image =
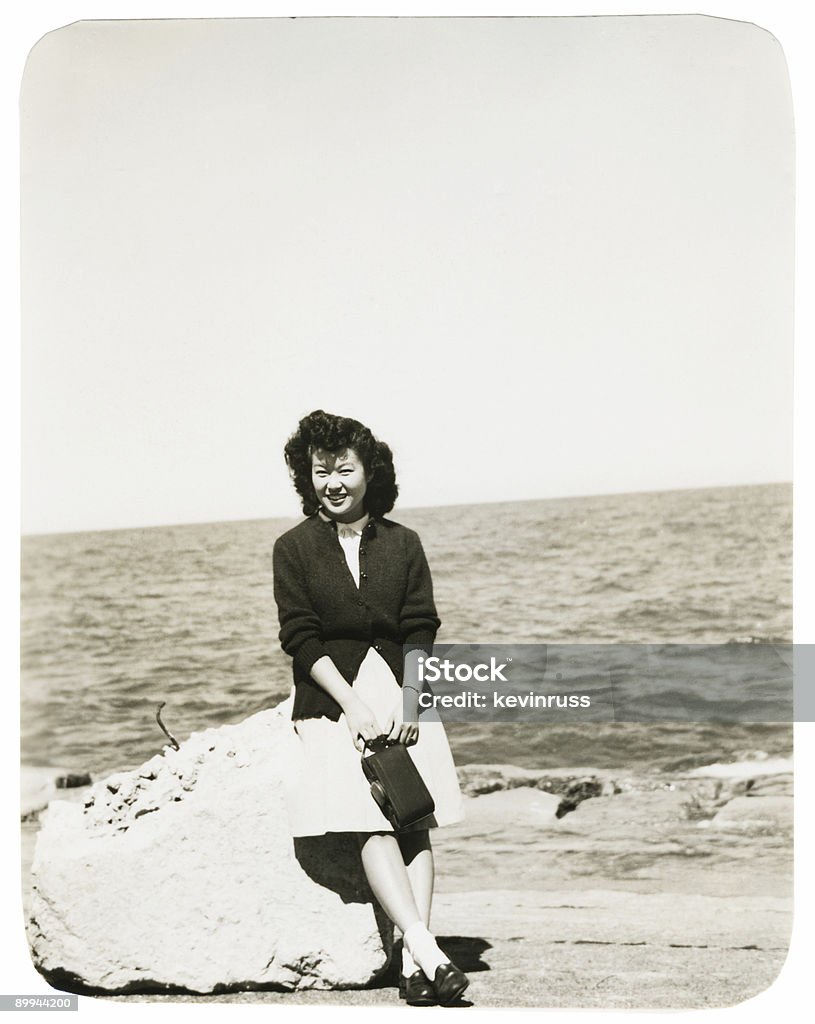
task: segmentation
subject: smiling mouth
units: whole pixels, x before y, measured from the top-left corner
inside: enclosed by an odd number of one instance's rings
[[[334,503],[341,503],[346,499],[347,495],[327,495],[328,500]]]

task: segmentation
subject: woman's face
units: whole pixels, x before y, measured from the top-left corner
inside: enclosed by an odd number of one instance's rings
[[[353,448],[337,452],[315,451],[312,455],[312,481],[318,501],[327,514],[339,522],[352,522],[360,518],[365,512],[364,501],[367,488],[367,481],[363,463]]]

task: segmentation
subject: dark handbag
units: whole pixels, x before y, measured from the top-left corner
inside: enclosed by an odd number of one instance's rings
[[[370,754],[363,753],[361,764],[365,775],[370,784],[371,794],[396,832],[406,828],[434,812],[435,804],[405,745],[396,741],[389,741],[384,735],[365,743],[365,747],[371,750]]]

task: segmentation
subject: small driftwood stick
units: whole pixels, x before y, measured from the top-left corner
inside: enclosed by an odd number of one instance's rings
[[[158,724],[169,740],[174,750],[178,750],[180,749],[178,741],[175,738],[166,728],[161,718],[161,711],[166,702],[162,701],[158,706],[156,713],[156,719]]]

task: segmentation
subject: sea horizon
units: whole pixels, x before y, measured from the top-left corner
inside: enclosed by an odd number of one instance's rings
[[[275,538],[300,517],[288,517],[29,535],[22,538],[21,659],[21,759],[27,765],[96,773],[142,764],[165,743],[155,720],[155,707],[165,700],[164,720],[179,738],[208,727],[235,722],[285,699],[291,691],[291,660],[280,650],[270,556]],[[419,532],[433,572],[436,601],[442,622],[438,643],[724,643],[745,638],[787,643],[792,629],[791,484],[773,483],[400,509],[395,518]],[[620,723],[578,725],[554,721],[544,728],[454,724],[448,728],[456,763],[512,763],[527,767],[571,763],[660,769],[684,761],[700,766],[745,752],[784,757],[790,750],[791,726],[718,726],[706,723],[657,727]]]
[[[543,497],[505,498],[493,501],[465,502],[446,502],[430,505],[399,505],[397,500],[396,512],[419,512],[445,508],[453,508],[566,501],[579,498],[599,498],[631,495],[664,494],[757,487],[794,486],[794,480],[787,479],[756,482],[691,486],[615,491],[584,492]],[[20,538],[50,537],[79,534],[119,532],[129,530],[148,530],[182,526],[213,526],[236,523],[254,523],[299,518],[303,514],[294,512],[289,514],[210,519],[181,520],[107,527],[81,528],[66,530],[20,532]]]

